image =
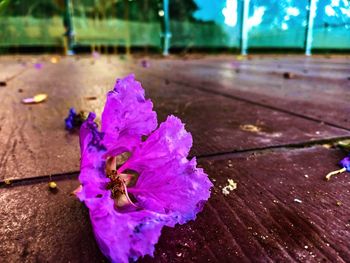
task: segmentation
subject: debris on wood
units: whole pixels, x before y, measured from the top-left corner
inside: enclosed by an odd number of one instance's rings
[[[256,132],[256,133],[261,131],[261,128],[257,126],[250,124],[243,124],[245,125],[240,125],[240,129],[244,131],[252,132]]]
[[[5,179],[4,182],[6,185],[11,185],[12,183],[11,179]]]
[[[98,98],[95,96],[88,96],[84,98],[87,100],[95,100]]]
[[[298,203],[302,203],[303,202],[299,199],[295,198],[294,201],[294,202]]]
[[[228,186],[227,184],[224,188],[223,186],[222,193],[225,195],[231,194],[229,193],[237,188],[237,184],[234,180],[230,179],[226,180],[228,181]]]
[[[150,66],[150,64],[147,60],[143,59],[145,60],[141,60],[141,66],[145,68],[149,68]]]
[[[342,202],[341,201],[337,201],[336,204],[337,206],[341,206],[342,204]]]
[[[329,149],[332,148],[332,144],[322,144],[322,147],[327,148],[325,149]]]
[[[342,173],[346,172],[346,168],[344,168],[346,167],[342,168],[338,170],[336,170],[331,172],[326,175],[325,180],[328,181],[330,180],[332,176]]]
[[[52,64],[56,64],[58,62],[58,58],[56,57],[51,57],[50,61]]]
[[[295,77],[295,75],[293,73],[289,72],[285,72],[284,71],[283,76],[285,79],[290,79]]]
[[[21,93],[23,92],[23,89],[19,88],[21,89],[18,89],[18,92]]]
[[[52,189],[56,189],[57,187],[57,185],[54,181],[50,181],[52,182],[49,182],[49,188]]]
[[[337,142],[337,146],[338,146],[347,150],[350,150],[350,139],[346,139],[348,140],[344,140]]]
[[[47,99],[48,95],[44,93],[40,94],[38,94],[33,97],[29,98],[26,98],[22,99],[22,103],[27,104],[37,104],[43,102]]]

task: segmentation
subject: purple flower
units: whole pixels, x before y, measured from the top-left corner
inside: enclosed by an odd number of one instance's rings
[[[74,119],[77,115],[75,110],[74,108],[70,108],[68,116],[65,120],[65,126],[67,130],[72,130],[74,127]]]
[[[96,51],[94,51],[93,50],[92,55],[94,59],[99,59],[100,57],[100,53]]]
[[[72,131],[76,128],[79,128],[86,119],[86,117],[83,111],[81,111],[78,115],[76,112],[74,108],[70,108],[68,116],[65,119],[65,126],[66,130]]]
[[[143,59],[145,60],[141,60],[141,66],[145,68],[149,68],[150,66],[150,64],[147,60]]]
[[[340,166],[346,169],[346,171],[350,172],[350,157],[348,156],[344,158],[340,161],[339,165],[340,163]]]
[[[343,168],[333,171],[329,172],[326,176],[325,178],[328,182],[332,176],[346,172],[350,172],[350,156],[348,156],[344,158],[339,162],[339,165]]]
[[[192,135],[185,130],[184,125],[178,118],[171,116],[157,128],[157,119],[151,100],[146,100],[140,83],[134,80],[135,76],[131,75],[123,79],[117,81],[114,89],[108,93],[106,104],[102,116],[101,131],[98,131],[94,113],[90,113],[87,120],[82,126],[80,132],[81,160],[81,172],[79,177],[82,187],[77,193],[78,198],[89,208],[90,216],[95,236],[101,250],[112,262],[126,262],[133,261],[147,254],[153,255],[155,245],[158,241],[163,226],[173,227],[177,223],[182,224],[195,219],[197,213],[201,211],[205,202],[210,196],[210,190],[212,184],[202,169],[196,167],[196,159],[188,160],[187,156],[192,145]]]
[[[36,63],[35,62],[34,67],[38,70],[42,69],[43,65],[42,63]]]

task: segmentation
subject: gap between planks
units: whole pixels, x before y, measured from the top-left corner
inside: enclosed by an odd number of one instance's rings
[[[224,157],[232,157],[232,156],[244,153],[255,153],[262,154],[266,153],[282,151],[295,150],[314,147],[317,146],[321,146],[325,144],[333,144],[339,141],[344,140],[350,139],[350,136],[346,136],[342,137],[339,137],[327,139],[317,140],[305,142],[288,144],[283,144],[272,146],[239,150],[202,155],[196,155],[197,160],[216,159],[221,159]],[[69,179],[76,179],[81,171],[70,171],[72,172],[53,174],[22,178],[7,178],[0,181],[0,188],[6,188],[24,185],[29,185],[46,182],[55,181],[59,181]],[[190,155],[189,160],[195,156]]]

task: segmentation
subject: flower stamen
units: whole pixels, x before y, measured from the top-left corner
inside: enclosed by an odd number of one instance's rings
[[[120,160],[120,156],[113,157],[108,157],[106,164],[106,175],[110,180],[106,187],[107,189],[111,190],[111,196],[115,201],[117,207],[122,207],[129,204],[137,208],[139,208],[131,199],[128,193],[127,187],[133,180],[135,175],[131,174],[124,173],[120,173],[117,169],[118,166],[121,165]]]

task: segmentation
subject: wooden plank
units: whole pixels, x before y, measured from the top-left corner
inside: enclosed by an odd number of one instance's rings
[[[335,262],[346,262],[350,260],[348,221],[349,205],[349,193],[348,188],[350,175],[345,174],[329,182],[324,182],[324,176],[328,171],[337,169],[336,164],[344,155],[337,151],[317,147],[297,150],[285,150],[274,152],[243,154],[225,158],[216,158],[201,162],[213,181],[215,186],[211,199],[197,221],[181,227],[181,231],[176,229],[170,229],[163,234],[156,250],[156,256],[170,260],[180,254],[183,261],[194,261],[201,252],[208,254],[208,259],[219,262],[318,262],[322,261]],[[222,189],[227,183],[227,179],[233,179],[237,184],[237,189],[226,196],[222,193]],[[193,245],[189,247],[178,245],[185,243]],[[296,199],[301,200],[301,203],[294,201]],[[183,232],[188,233],[188,239]]]
[[[326,173],[337,168],[336,163],[345,155],[338,150],[315,147],[302,149],[284,149],[273,152],[269,151],[231,155],[200,160],[200,164],[209,175],[214,184],[211,198],[195,221],[175,228],[165,228],[157,245],[154,259],[147,257],[139,262],[264,262],[268,261],[277,262],[349,262],[350,256],[348,241],[350,237],[349,224],[350,195],[348,190],[350,175],[345,173],[326,183],[323,179]],[[86,208],[69,193],[78,185],[77,180],[68,178],[57,182],[59,190],[56,194],[49,191],[46,183],[33,184],[0,188],[0,206],[2,207],[0,231],[0,255],[4,262],[35,261],[62,262],[104,262],[93,238]],[[237,189],[225,196],[221,190],[227,183],[227,179],[233,179],[237,184]],[[294,200],[299,199],[301,203]]]
[[[94,111],[100,116],[105,99],[106,92],[111,89],[116,77],[122,77],[134,70],[129,63],[116,58],[95,60],[84,57],[78,60],[73,58],[62,59],[58,64],[48,64],[40,71],[34,70],[26,72],[12,81],[7,89],[1,94],[7,98],[1,106],[0,116],[2,120],[0,134],[0,157],[0,169],[1,179],[8,178],[20,178],[78,171],[80,157],[77,134],[71,134],[64,129],[64,120],[70,107],[74,107],[79,110]],[[187,129],[193,134],[194,140],[193,155],[211,155],[219,153],[243,150],[295,143],[301,143],[350,135],[347,131],[261,107],[244,102],[205,92],[172,82],[168,83],[163,79],[144,73],[138,73],[137,78],[141,80],[146,90],[147,96],[154,101],[155,108],[159,115],[159,121],[163,121],[168,114],[175,114],[187,123]],[[20,103],[20,99],[42,92],[47,93],[49,97],[45,103],[34,105],[24,105]],[[95,95],[97,100],[87,100],[83,98]],[[17,92],[19,88],[23,89],[22,93]]]
[[[143,70],[162,78],[200,89],[225,94],[285,111],[289,112],[293,114],[301,115],[336,125],[341,127],[350,128],[350,120],[348,117],[348,102],[350,98],[349,88],[350,84],[349,78],[350,74],[349,69],[336,70],[336,72],[329,70],[332,66],[332,60],[329,60],[327,67],[322,70],[319,68],[313,69],[306,58],[303,65],[278,69],[279,62],[269,62],[265,66],[264,61],[256,65],[254,61],[249,60],[242,62],[238,60],[238,66],[234,66],[230,67],[231,60],[221,61],[217,61],[202,59],[195,62],[170,60],[150,60],[151,67]],[[282,76],[286,72],[292,73],[291,79],[287,79]],[[306,69],[311,71],[306,73],[300,72]],[[311,65],[315,65],[317,61],[311,63]],[[143,68],[138,67],[140,71]],[[239,72],[235,71],[239,68]]]
[[[0,229],[1,234],[0,239],[1,244],[0,249],[0,254],[1,262],[7,263],[14,262],[106,262],[100,252],[94,239],[90,223],[87,209],[74,197],[70,193],[79,185],[77,181],[68,179],[62,182],[57,181],[59,192],[55,193],[49,190],[48,183],[36,184],[5,189],[0,189],[1,195],[0,200],[2,208],[0,215],[1,224]]]

